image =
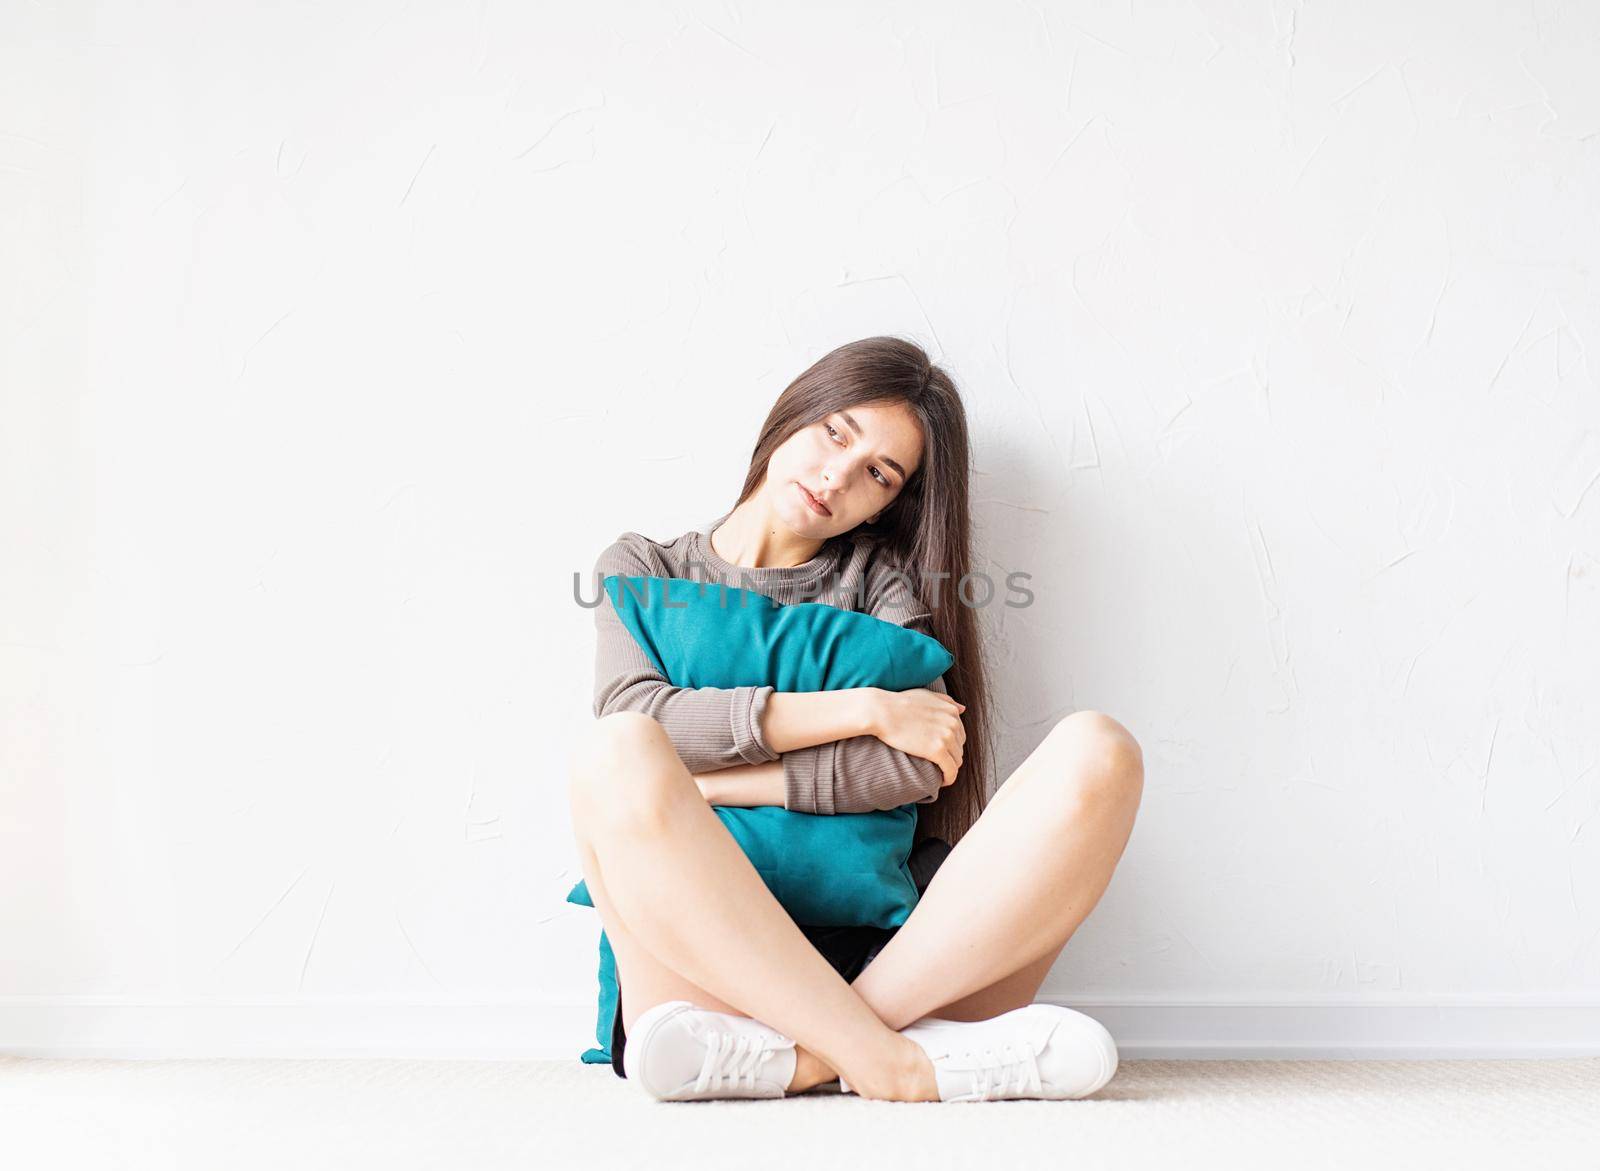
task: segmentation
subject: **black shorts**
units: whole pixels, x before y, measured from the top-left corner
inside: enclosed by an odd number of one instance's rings
[[[802,925],[800,929],[835,970],[848,982],[853,982],[898,931],[899,927],[884,928],[869,926],[832,927],[814,927]],[[929,837],[917,844],[907,862],[920,896],[926,890],[934,874],[952,848],[948,843],[938,837]],[[613,1023],[611,1045],[612,1067],[616,1076],[626,1078],[624,1067],[625,1032],[623,1022],[620,972],[616,972],[618,998]]]

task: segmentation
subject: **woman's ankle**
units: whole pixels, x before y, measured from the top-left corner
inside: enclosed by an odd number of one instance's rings
[[[867,1098],[901,1101],[940,1101],[934,1068],[925,1051],[913,1041],[895,1033],[893,1048],[878,1056],[867,1068],[861,1070],[859,1079],[845,1075],[841,1077],[841,1082],[848,1082],[850,1091]]]
[[[810,1051],[797,1045],[796,1050],[796,1070],[786,1090],[787,1094],[797,1094],[836,1079],[838,1075],[827,1063]]]
[[[903,1095],[899,1100],[910,1101],[941,1101],[935,1069],[925,1050],[915,1042],[901,1036],[905,1046],[901,1076]]]

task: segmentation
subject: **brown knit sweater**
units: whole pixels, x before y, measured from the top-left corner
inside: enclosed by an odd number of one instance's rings
[[[683,688],[671,684],[653,665],[619,617],[608,594],[595,606],[596,652],[593,710],[596,718],[621,709],[642,712],[661,722],[690,773],[706,773],[732,766],[782,760],[787,810],[826,815],[893,808],[911,802],[927,804],[938,798],[943,775],[937,763],[896,750],[873,735],[856,736],[778,754],[770,750],[761,722],[773,686]],[[931,636],[930,615],[889,560],[875,556],[877,541],[864,534],[845,534],[827,541],[814,559],[795,567],[748,568],[729,563],[714,551],[708,538],[728,514],[663,544],[630,530],[601,552],[594,569],[595,587],[609,574],[679,577],[750,589],[783,604],[819,602],[866,613]],[[946,693],[942,675],[929,689]]]

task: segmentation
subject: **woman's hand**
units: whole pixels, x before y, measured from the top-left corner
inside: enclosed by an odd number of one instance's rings
[[[962,763],[966,736],[960,714],[966,708],[947,694],[925,688],[915,688],[900,692],[878,689],[868,730],[889,746],[939,765],[944,774],[943,787],[953,782]]]

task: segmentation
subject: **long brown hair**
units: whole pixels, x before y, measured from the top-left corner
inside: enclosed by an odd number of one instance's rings
[[[969,505],[970,444],[965,411],[953,379],[915,343],[887,335],[846,343],[823,356],[783,389],[762,426],[736,507],[760,490],[772,452],[795,432],[851,405],[903,402],[920,421],[924,442],[920,464],[892,503],[873,521],[864,521],[847,536],[866,533],[879,539],[878,554],[902,568],[930,619],[932,635],[952,653],[955,662],[944,678],[948,693],[966,706],[962,717],[967,736],[957,780],[943,788],[935,802],[919,805],[915,841],[935,835],[954,845],[976,821],[987,802],[993,769],[987,678],[976,612],[959,600],[957,586],[970,571],[972,562]],[[938,606],[931,605],[926,582],[939,581]]]

